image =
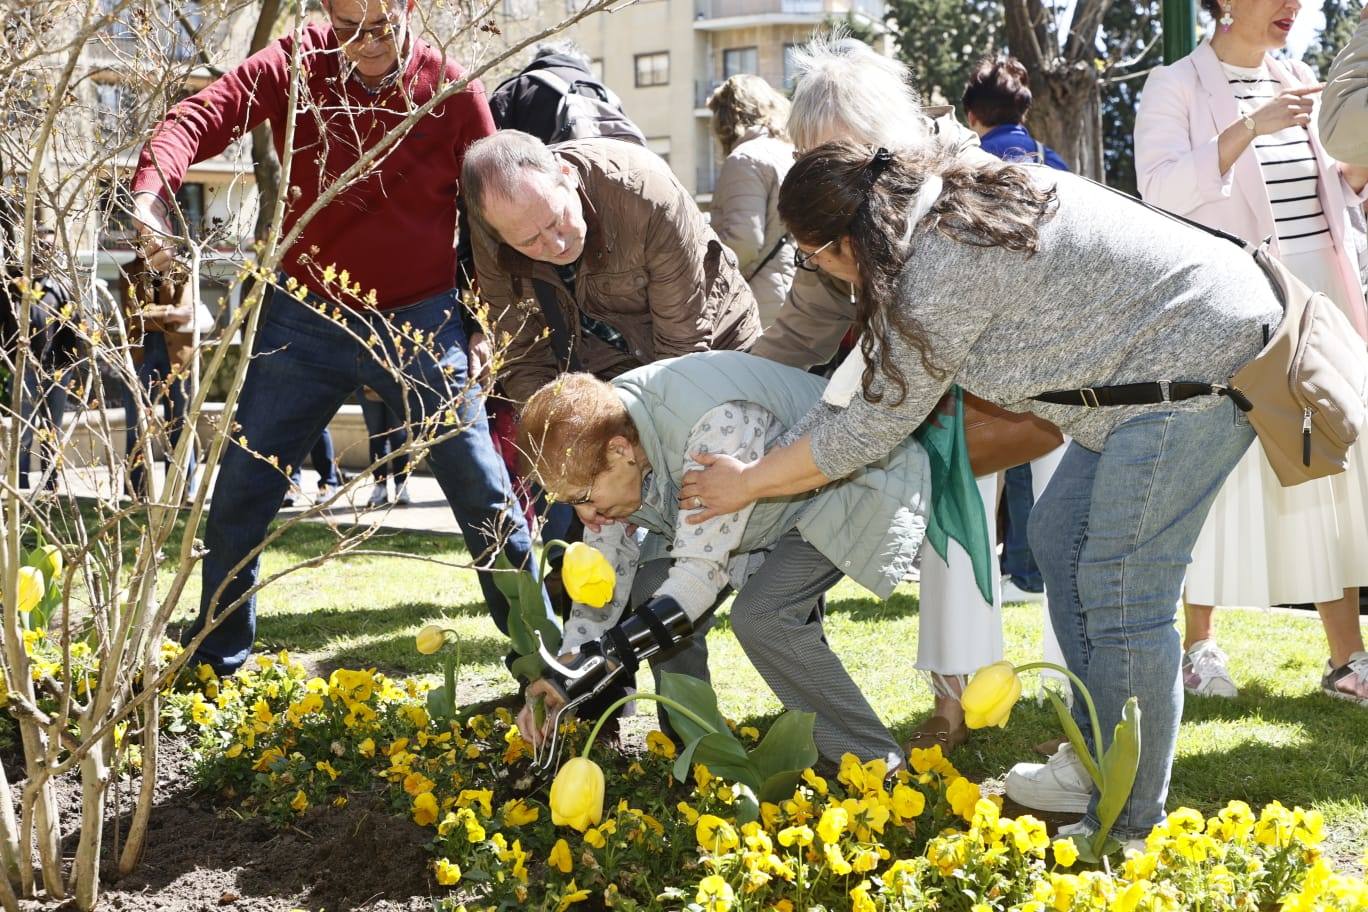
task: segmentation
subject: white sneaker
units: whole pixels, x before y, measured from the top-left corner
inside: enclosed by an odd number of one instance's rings
[[[397,487],[394,502],[400,505],[408,505],[412,503],[412,497],[408,490],[408,482],[406,480]]]
[[[1010,576],[1003,576],[1001,582],[1001,600],[1002,604],[1015,603],[1043,603],[1045,599],[1045,592],[1031,592],[1018,587]]]
[[[1228,656],[1213,640],[1205,639],[1196,643],[1184,653],[1182,664],[1182,679],[1185,690],[1192,695],[1231,698],[1238,696],[1238,690],[1231,677],[1228,668]]]
[[[1060,839],[1077,838],[1081,841],[1091,839],[1096,831],[1082,820],[1062,826],[1056,832],[1055,836]],[[1125,841],[1122,845],[1122,854],[1126,856],[1133,852],[1143,855],[1146,850],[1146,839],[1137,837]]]
[[[387,505],[389,501],[388,485],[387,482],[384,482],[375,484],[367,501],[367,507],[372,509],[381,507]]]
[[[1007,796],[1016,803],[1032,809],[1060,813],[1086,813],[1093,791],[1093,783],[1070,743],[1064,743],[1046,763],[1019,763],[1010,770],[1006,778],[1005,789]]]

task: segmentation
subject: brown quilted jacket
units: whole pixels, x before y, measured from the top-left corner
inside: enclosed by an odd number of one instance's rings
[[[553,286],[575,351],[584,369],[606,379],[643,364],[688,353],[715,349],[747,350],[761,332],[755,302],[732,253],[718,239],[693,200],[658,155],[634,145],[614,139],[584,139],[556,145],[556,155],[572,167],[578,180],[588,231],[572,297],[551,264],[534,261],[502,243],[478,216],[472,215],[472,238],[480,295],[488,310],[486,319],[498,340],[510,340],[498,379],[508,397],[520,404],[560,371],[531,279],[543,280]],[[580,313],[609,325],[624,337],[625,352],[580,329]]]

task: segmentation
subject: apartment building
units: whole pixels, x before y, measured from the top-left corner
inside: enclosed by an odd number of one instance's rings
[[[759,75],[781,90],[792,86],[792,49],[829,24],[853,19],[860,27],[883,31],[885,0],[636,0],[594,15],[568,28],[562,35],[578,44],[592,59],[598,76],[622,98],[625,110],[643,130],[652,149],[667,160],[683,184],[702,200],[710,198],[721,153],[711,135],[707,96],[725,79],[740,72]],[[551,24],[584,6],[583,0],[504,0],[501,9],[501,30],[512,41]]]

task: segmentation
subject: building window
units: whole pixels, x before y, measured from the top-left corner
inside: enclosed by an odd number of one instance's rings
[[[639,88],[646,87],[668,85],[670,72],[669,61],[669,52],[657,52],[648,54],[635,55],[635,86]]]
[[[783,55],[783,86],[785,90],[792,90],[797,76],[795,55],[799,46],[792,43],[784,44]]]
[[[175,194],[176,202],[185,221],[185,225],[190,237],[196,241],[202,238],[205,226],[205,186],[201,183],[185,183]]]
[[[754,47],[728,49],[723,51],[723,76],[724,80],[738,74],[758,74],[758,49]]]

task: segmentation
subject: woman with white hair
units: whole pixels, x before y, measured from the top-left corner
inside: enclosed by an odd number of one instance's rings
[[[709,98],[706,105],[713,112],[712,129],[726,155],[714,188],[710,222],[719,239],[736,253],[739,268],[755,296],[762,328],[776,320],[792,286],[796,270],[792,246],[777,211],[779,188],[794,160],[794,149],[786,133],[790,102],[759,76],[741,73],[726,80]]]
[[[881,55],[853,38],[818,37],[793,54],[798,73],[787,127],[799,154],[837,138],[890,148],[922,147],[933,139],[952,145],[960,156],[977,163],[998,161],[978,148],[978,136],[955,121],[952,108],[922,108],[905,65]],[[937,743],[947,753],[969,740],[959,696],[973,671],[1003,658],[1003,645],[998,574],[992,573],[992,600],[985,599],[976,581],[971,557],[958,542],[947,542],[947,561],[930,548],[921,549],[920,624],[916,667],[927,674],[936,698],[931,716],[913,733],[907,748],[927,748]],[[752,348],[752,353],[803,368],[828,362],[857,317],[850,284],[822,275],[798,256],[799,271],[788,304]],[[985,507],[989,554],[996,554],[997,476],[978,478],[978,491]],[[1047,654],[1061,655],[1047,624]]]

